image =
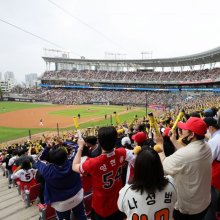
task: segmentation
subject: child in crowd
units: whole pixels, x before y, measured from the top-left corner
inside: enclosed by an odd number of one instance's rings
[[[14,179],[20,178],[20,186],[22,191],[24,191],[24,186],[27,186],[28,191],[29,190],[31,186],[36,184],[35,177],[36,170],[32,168],[32,166],[31,162],[27,159],[23,161],[21,165],[21,169],[12,174],[11,178]]]

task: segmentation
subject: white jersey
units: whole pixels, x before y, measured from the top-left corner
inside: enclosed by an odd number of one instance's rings
[[[17,156],[13,156],[13,157],[9,159],[8,165],[11,166],[13,165],[16,159],[18,159],[18,157]]]
[[[10,178],[15,179],[20,178],[20,181],[25,182],[29,182],[33,179],[35,174],[35,170],[32,168],[28,170],[25,170],[21,169],[16,172],[17,173],[12,174],[12,177]]]
[[[153,194],[149,194],[145,192],[141,195],[140,192],[141,191],[137,192],[131,189],[131,185],[126,184],[119,192],[118,205],[119,210],[123,212],[127,215],[127,220],[147,220],[145,219],[152,220],[173,220],[172,216],[174,207],[177,197],[176,190],[172,179],[169,175],[168,179],[169,181],[166,187],[161,191],[157,191]]]

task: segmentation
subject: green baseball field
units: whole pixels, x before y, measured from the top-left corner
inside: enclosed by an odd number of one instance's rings
[[[62,105],[40,104],[34,103],[6,102],[0,102],[0,144],[11,140],[15,140],[19,138],[27,137],[31,134],[32,135],[48,131],[57,131],[58,128],[59,131],[68,130],[74,129],[77,124],[79,125],[79,128],[84,128],[88,127],[114,125],[125,122],[131,123],[135,117],[142,118],[146,115],[146,108],[123,106],[97,105],[76,105],[72,106]],[[75,124],[73,118],[75,118]]]

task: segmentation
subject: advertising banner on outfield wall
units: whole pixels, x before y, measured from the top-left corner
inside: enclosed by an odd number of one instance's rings
[[[23,102],[33,102],[31,103],[38,102],[46,102],[43,100],[30,99],[26,98],[28,99],[24,98],[17,98],[7,97],[3,97],[3,101],[8,101]]]
[[[157,110],[166,110],[166,106],[160,105],[156,105],[150,104],[152,105],[148,105],[149,108]]]

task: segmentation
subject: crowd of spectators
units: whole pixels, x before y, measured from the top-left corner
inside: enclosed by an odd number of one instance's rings
[[[220,68],[216,68],[212,69],[197,70],[185,71],[180,71],[158,72],[146,72],[142,71],[132,72],[123,72],[105,71],[101,71],[85,70],[81,71],[73,70],[49,71],[46,71],[41,78],[43,80],[51,80],[55,79],[64,80],[71,80],[75,81],[80,80],[92,80],[103,81],[105,80],[112,81],[112,80],[133,82],[138,81],[155,81],[153,82],[164,81],[185,82],[209,80],[215,80],[220,77]]]
[[[176,93],[154,92],[142,92],[122,91],[118,91],[86,90],[76,90],[58,89],[44,90],[39,94],[29,94],[29,96],[38,99],[42,99],[49,102],[61,104],[70,104],[101,103],[108,104],[108,103],[132,105],[144,105],[146,102],[146,96],[147,98],[147,102],[150,104],[168,105],[175,101],[181,97],[177,97]]]
[[[110,90],[112,91],[100,90],[86,90],[88,89],[80,90],[74,90],[60,89],[43,89],[39,90],[35,93],[28,93],[20,94],[24,97],[26,97],[43,100],[51,103],[64,104],[68,105],[73,104],[101,103],[106,104],[112,104],[135,105],[150,105],[158,105],[172,108],[174,105],[179,107],[183,107],[191,110],[191,107],[197,106],[197,108],[206,108],[211,105],[214,106],[219,106],[220,98],[217,94],[208,92],[204,93],[198,92],[193,92],[189,93],[185,92],[177,92],[153,91],[145,92],[123,91],[118,91]]]
[[[211,172],[212,160],[219,167],[217,159],[220,153],[219,138],[220,127],[216,118],[219,118],[218,108],[212,105],[220,103],[215,98],[206,97],[205,105],[201,106],[203,101],[186,106],[184,115],[178,125],[177,134],[173,129],[171,134],[166,131],[172,129],[179,110],[174,109],[156,117],[156,121],[160,134],[155,134],[156,129],[150,124],[150,118],[139,118],[129,125],[125,122],[116,126],[97,128],[92,137],[88,129],[83,129],[64,132],[58,136],[42,136],[42,140],[28,141],[22,144],[17,144],[2,147],[0,155],[0,163],[4,163],[12,179],[20,178],[24,185],[28,185],[36,172],[41,176],[44,192],[41,201],[52,205],[55,209],[59,219],[70,219],[70,211],[72,210],[79,220],[87,220],[83,207],[83,188],[85,194],[85,186],[93,191],[92,200],[92,220],[116,219],[120,220],[136,218],[144,213],[150,220],[156,216],[171,220],[173,212],[174,220],[191,219],[203,219],[208,210],[208,215],[204,220],[214,220],[216,213],[220,211],[219,203],[219,179]],[[155,144],[161,147],[160,160],[154,148]],[[208,126],[209,135],[204,137]],[[209,146],[205,141],[210,137]],[[202,106],[209,108],[201,111]],[[16,170],[12,170],[12,165],[16,166]],[[122,179],[124,170],[126,179]],[[215,183],[211,182],[214,177]],[[207,106],[209,102],[212,106]],[[93,136],[96,132],[97,137]],[[28,151],[29,156],[25,155]],[[9,189],[11,185],[9,180]]]
[[[216,93],[205,93],[167,92],[161,91],[155,92],[115,91],[98,90],[48,89],[37,88],[21,90],[17,88],[13,92],[32,98],[60,104],[74,104],[97,103],[133,105],[159,105],[167,107],[167,112],[156,119],[153,125],[158,127],[159,132],[151,125],[150,118],[138,119],[131,124],[124,122],[120,125],[97,129],[97,137],[92,137],[94,143],[90,143],[85,129],[71,132],[58,137],[46,137],[36,142],[28,142],[22,145],[4,146],[0,158],[13,178],[22,177],[17,174],[32,172],[30,162],[44,180],[44,196],[40,199],[54,207],[59,219],[70,219],[71,210],[79,220],[86,219],[83,206],[83,182],[86,178],[93,193],[92,200],[92,220],[117,220],[146,218],[147,219],[160,218],[172,220],[172,214],[175,220],[199,219],[214,220],[216,214],[220,212],[219,201],[219,184],[215,185],[211,182],[213,178],[212,163],[216,163],[218,167],[217,183],[219,183],[219,156],[220,152],[219,139],[213,138],[220,133],[219,121],[217,121],[220,98]],[[220,75],[220,69],[193,71],[179,73],[175,72],[157,73],[142,72],[124,73],[119,72],[71,71],[58,71],[46,72],[41,79],[80,79],[112,80],[153,81],[200,81],[204,79],[217,79]],[[181,109],[185,110],[185,114],[177,128],[173,128],[174,122]],[[160,158],[154,149],[155,144],[161,147]],[[11,169],[12,164],[16,166],[14,173]],[[205,135],[208,126],[209,137]],[[24,185],[29,181],[24,177]],[[204,141],[210,138],[209,145]],[[126,178],[122,179],[124,169]],[[28,151],[29,157],[23,155]],[[136,151],[137,144],[140,151]],[[209,215],[205,217],[207,210]],[[13,161],[8,163],[13,157]],[[11,184],[9,180],[9,189]],[[41,151],[40,155],[36,156]]]

